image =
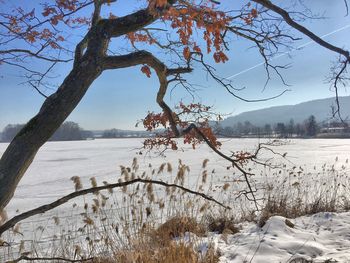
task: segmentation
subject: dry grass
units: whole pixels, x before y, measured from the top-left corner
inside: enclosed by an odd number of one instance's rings
[[[335,212],[340,209],[334,205],[336,204],[335,200],[329,200],[325,199],[321,196],[316,199],[311,203],[302,203],[300,198],[296,203],[295,200],[290,198],[290,197],[287,193],[286,195],[273,198],[271,197],[268,198],[261,212],[258,224],[260,227],[264,226],[266,222],[270,217],[278,215],[288,218],[295,218],[300,216],[309,215],[321,212]]]
[[[150,242],[154,244],[167,245],[175,238],[180,238],[184,237],[185,233],[188,232],[192,233],[200,237],[204,236],[206,233],[206,227],[202,224],[198,223],[194,218],[183,216],[176,216],[171,218],[154,230],[149,231],[148,234],[151,238]]]
[[[128,248],[123,248],[116,250],[110,257],[97,258],[94,263],[110,262],[131,263],[200,263],[215,263],[219,262],[219,252],[210,245],[204,254],[200,252],[197,247],[198,239],[196,238],[206,234],[206,227],[202,224],[198,223],[194,218],[175,216],[159,226],[160,227],[145,229],[142,233],[142,237],[129,243]],[[187,236],[187,238],[185,238],[186,233],[191,233],[195,235],[192,239]]]
[[[140,248],[133,250],[128,250],[120,251],[114,258],[114,262],[127,263],[133,262],[134,263],[215,263],[219,262],[219,255],[215,249],[211,248],[206,252],[204,256],[197,252],[195,248],[195,245],[191,243],[189,244],[182,242],[172,242],[164,246],[156,247],[148,247]]]
[[[262,227],[271,216],[279,215],[288,218],[294,218],[306,215],[309,215],[321,212],[342,212],[350,210],[349,183],[348,185],[349,178],[345,166],[343,166],[337,171],[333,165],[328,166],[324,165],[321,172],[315,174],[303,172],[295,167],[284,172],[288,175],[279,182],[275,184],[268,183],[264,192],[264,201],[257,224]]]
[[[16,247],[0,247],[0,259],[17,259],[22,252],[41,257],[63,257],[69,259],[84,259],[94,257],[94,263],[111,262],[129,263],[133,262],[158,263],[187,262],[212,263],[219,261],[219,253],[208,241],[206,254],[198,252],[200,238],[207,235],[208,231],[223,234],[223,238],[239,231],[236,224],[242,221],[255,221],[262,227],[271,216],[278,215],[290,218],[326,211],[340,211],[349,210],[350,205],[347,169],[338,170],[331,166],[323,166],[321,172],[309,173],[297,167],[267,170],[260,176],[266,178],[256,195],[263,200],[259,203],[263,209],[257,214],[252,205],[244,196],[237,198],[237,192],[247,187],[236,174],[222,178],[221,182],[215,181],[219,177],[210,167],[210,161],[204,160],[197,179],[192,179],[196,186],[189,184],[190,169],[180,160],[177,168],[165,162],[158,167],[150,165],[148,171],[140,172],[137,160],[135,159],[130,167],[121,166],[121,173],[119,181],[125,181],[137,177],[157,179],[176,182],[197,191],[208,193],[225,204],[232,207],[232,211],[222,210],[199,198],[191,196],[173,188],[162,188],[155,185],[147,185],[135,184],[119,190],[117,189],[101,192],[97,192],[93,195],[84,197],[72,205],[73,217],[52,216],[46,224],[51,226],[51,229],[37,224],[33,229],[34,241],[28,242],[28,232],[23,232],[20,227],[10,231],[5,241],[21,244]],[[83,182],[77,177],[72,178],[75,189],[83,188]],[[97,179],[93,178],[89,181],[92,186],[98,185]],[[48,236],[51,243],[40,242],[44,236]],[[75,225],[71,223],[71,219],[75,219]],[[188,232],[192,233],[188,239]],[[4,213],[1,217],[6,218]]]
[[[207,232],[207,227],[202,223],[206,213],[212,206],[201,198],[186,194],[174,188],[164,188],[150,184],[135,184],[124,188],[98,192],[91,196],[83,196],[72,205],[73,216],[66,217],[56,214],[39,224],[35,226],[33,233],[15,229],[8,231],[6,239],[18,244],[5,249],[0,247],[0,261],[19,258],[24,253],[34,257],[59,257],[73,260],[95,258],[95,262],[198,262],[209,263],[218,261],[218,255],[215,249],[207,243],[209,247],[205,253],[198,253],[198,238],[185,239],[185,233],[189,232],[196,237],[203,237]],[[167,179],[183,186],[188,182],[190,170],[180,159],[176,170],[170,163],[164,163],[157,167],[149,166],[149,171],[140,172],[138,162],[135,158],[130,167],[121,166],[119,182],[126,181],[138,177],[150,179]],[[75,191],[83,188],[84,180],[76,176],[71,178]],[[202,190],[210,191],[209,181],[198,184],[194,191],[200,186]],[[90,178],[89,182],[93,188],[98,185],[97,178]],[[34,240],[29,242],[28,234],[34,236]],[[208,174],[203,167],[203,173]],[[202,179],[202,172],[198,183]],[[43,242],[43,238],[50,241]],[[103,182],[106,186],[109,182]]]
[[[234,234],[239,232],[239,229],[237,228],[233,218],[219,216],[219,217],[208,216],[207,219],[208,231],[213,232],[215,232],[219,234]]]

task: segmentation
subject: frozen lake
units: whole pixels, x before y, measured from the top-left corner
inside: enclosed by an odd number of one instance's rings
[[[191,146],[181,146],[182,150],[165,152],[165,156],[153,153],[139,155],[142,144],[142,139],[100,139],[89,141],[57,142],[48,142],[41,148],[32,164],[21,181],[13,198],[6,209],[10,218],[16,214],[56,200],[64,195],[74,191],[74,187],[71,177],[76,176],[80,177],[84,187],[91,187],[90,178],[94,176],[100,186],[104,180],[111,184],[121,179],[120,166],[131,166],[132,161],[136,156],[140,167],[136,176],[140,176],[145,171],[148,176],[173,183],[176,176],[179,159],[191,169],[186,173],[185,184],[188,188],[198,189],[198,183],[204,170],[208,172],[208,180],[213,187],[209,194],[233,208],[233,212],[238,214],[243,204],[248,209],[250,205],[243,195],[243,203],[238,202],[236,198],[237,192],[247,187],[245,183],[239,182],[241,175],[233,169],[226,169],[231,165],[215,153],[206,145],[202,144],[194,151]],[[338,178],[337,184],[341,182],[344,187],[342,191],[348,194],[348,176],[339,178],[337,173],[329,173],[325,165],[342,171],[340,175],[349,174],[350,140],[320,139],[305,140],[297,139],[285,142],[283,145],[271,147],[274,151],[282,154],[286,153],[287,159],[282,159],[279,155],[274,155],[269,151],[262,152],[261,161],[274,157],[274,164],[285,164],[283,168],[270,169],[259,165],[251,165],[246,168],[256,175],[249,179],[254,185],[263,187],[271,183],[278,189],[281,182],[289,184],[288,192],[292,189],[295,182],[301,180],[312,188],[305,188],[311,197],[324,188],[320,187],[331,183],[334,178]],[[5,238],[12,244],[11,248],[0,251],[0,261],[18,257],[18,250],[22,239],[28,249],[34,244],[41,251],[55,251],[57,244],[61,241],[57,237],[74,242],[85,240],[87,233],[81,233],[76,229],[81,229],[82,220],[83,204],[91,201],[95,196],[91,195],[87,197],[81,197],[47,213],[34,216],[25,220],[20,223],[20,230],[23,235],[9,235]],[[254,151],[258,144],[267,141],[255,139],[222,139],[223,145],[221,151],[228,155],[238,150],[249,151]],[[113,199],[117,206],[104,211],[108,214],[108,220],[114,221],[118,211],[124,211],[121,192],[115,191]],[[238,252],[244,244],[238,244],[234,238],[231,243],[224,245],[219,242],[220,248],[226,251],[222,262],[231,257],[231,251],[236,251],[235,247],[239,246]],[[172,163],[173,171],[152,175],[152,170],[157,169],[163,163]],[[155,209],[149,220],[157,223],[159,210]],[[230,182],[230,192],[223,192],[219,190],[226,182]],[[0,155],[4,152],[8,144],[0,143]],[[57,227],[53,221],[55,217],[59,218],[61,224]],[[202,165],[204,159],[210,160],[205,170]],[[155,194],[161,198],[165,195],[163,189]],[[256,238],[248,228],[248,238]],[[96,231],[103,229],[101,225],[97,225]],[[301,234],[301,241],[303,245],[305,235]],[[281,257],[290,256],[283,252]],[[255,242],[251,242],[247,244],[248,248]],[[298,171],[303,171],[297,177]],[[291,176],[290,170],[295,174]],[[253,229],[258,229],[253,225]]]
[[[41,148],[32,164],[19,184],[14,197],[6,209],[11,217],[17,209],[22,212],[27,209],[53,201],[64,195],[74,191],[74,187],[70,177],[75,176],[80,176],[85,187],[90,187],[89,178],[95,177],[100,185],[104,180],[110,183],[118,181],[120,173],[119,165],[130,166],[133,158],[137,156],[141,171],[147,171],[150,163],[157,168],[162,162],[170,162],[175,167],[180,159],[191,168],[190,176],[198,177],[204,159],[209,159],[208,170],[215,169],[216,179],[220,181],[226,175],[232,174],[232,170],[225,169],[230,164],[215,153],[204,144],[200,145],[195,151],[188,145],[180,151],[167,151],[164,157],[157,155],[152,157],[148,154],[139,155],[140,147],[142,147],[142,139],[100,139],[89,141],[57,142],[48,142]],[[337,165],[343,165],[350,156],[350,139],[313,139],[309,140],[295,139],[285,145],[272,148],[281,153],[287,153],[288,165],[302,166],[311,170],[315,166],[320,168],[324,163],[333,164],[338,157]],[[243,150],[253,150],[260,141],[256,139],[223,139],[222,151],[228,154],[232,151]],[[0,143],[0,155],[4,152],[8,144]]]

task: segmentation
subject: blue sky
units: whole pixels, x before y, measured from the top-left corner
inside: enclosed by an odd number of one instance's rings
[[[291,91],[276,99],[264,102],[254,103],[246,103],[231,96],[221,87],[213,81],[209,79],[200,67],[195,68],[194,72],[187,77],[190,82],[200,85],[195,95],[196,100],[208,105],[212,105],[220,113],[233,115],[246,111],[278,105],[293,104],[309,100],[334,96],[329,85],[325,80],[332,62],[336,60],[337,55],[314,44],[310,44],[300,50],[296,50],[272,61],[277,64],[291,63],[291,68],[282,72],[286,82],[292,86],[286,87],[275,77],[264,91],[263,88],[266,77],[263,67],[256,67],[231,79],[236,87],[245,87],[245,89],[237,94],[248,99],[257,99],[276,95],[288,87]],[[158,87],[158,83],[154,73],[150,79],[140,72],[140,67],[109,71],[104,72],[93,84],[84,98],[68,119],[77,122],[85,129],[105,129],[110,128],[133,129],[137,121],[145,116],[148,111],[159,111],[160,109],[155,102],[155,98]],[[2,65],[0,73],[0,131],[9,123],[24,123],[37,113],[44,99],[30,87],[19,83],[24,82],[18,77],[21,73],[17,68],[13,68]],[[311,30],[321,36],[339,29],[341,30],[326,37],[325,40],[341,47],[349,48],[350,22],[350,16],[345,17],[345,8],[342,0],[312,0],[304,2],[309,4],[316,13],[324,13],[325,19],[302,22]],[[262,59],[258,54],[256,49],[249,49],[250,45],[246,42],[233,39],[229,55],[230,60],[224,64],[217,65],[217,72],[224,77],[229,77],[261,63]],[[177,88],[167,95],[166,100],[169,105],[173,106],[180,100],[191,101],[193,97],[181,88]],[[53,81],[60,83],[72,65],[62,65],[56,68],[55,73],[58,77]],[[122,12],[136,9],[136,6],[129,5],[125,6],[126,1],[119,1]],[[309,42],[308,38],[304,37],[294,45],[299,46]],[[346,88],[341,90],[341,95],[350,95]],[[32,1],[26,1],[25,7],[31,8],[28,3]],[[221,1],[228,5],[231,0]],[[47,94],[51,94],[48,89]]]

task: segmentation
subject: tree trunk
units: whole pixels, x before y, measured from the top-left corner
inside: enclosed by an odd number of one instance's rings
[[[38,114],[30,120],[16,136],[7,148],[0,160],[0,211],[6,206],[13,196],[16,188],[20,180],[33,160],[38,150],[53,134],[70,114],[78,104],[92,83],[102,72],[95,59],[88,59],[88,57],[75,66],[56,92],[46,99]]]

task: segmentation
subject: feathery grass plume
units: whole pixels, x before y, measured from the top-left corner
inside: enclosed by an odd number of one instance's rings
[[[165,188],[166,194],[168,197],[171,193],[171,189],[168,187]]]
[[[124,181],[129,181],[130,179],[130,175],[128,170],[126,170],[126,172],[124,174]]]
[[[163,200],[160,200],[159,203],[159,209],[161,209],[161,210],[165,208],[165,204]]]
[[[76,258],[76,256],[77,256],[81,257],[82,251],[81,247],[79,245],[75,245],[74,248],[74,252],[75,250],[74,254],[74,258]]]
[[[222,188],[223,188],[224,192],[225,191],[230,187],[230,184],[229,183],[225,183]]]
[[[204,159],[202,164],[202,168],[205,169],[206,168],[209,161],[209,159]]]
[[[60,224],[60,220],[59,217],[55,216],[53,218],[55,225],[59,225]]]
[[[127,193],[127,185],[125,185],[122,187],[122,191],[124,194]]]
[[[152,183],[148,183],[150,184],[147,184],[146,190],[147,194],[147,198],[148,198],[150,202],[154,202],[155,198],[153,190],[153,186]]]
[[[125,184],[122,188],[122,192],[125,194],[128,189],[128,188]],[[118,180],[118,183],[122,183],[123,181],[120,177]]]
[[[166,163],[162,163],[159,168],[157,174],[163,173],[164,169],[166,165]]]
[[[193,207],[193,203],[192,200],[189,200],[186,204],[186,209],[189,209]]]
[[[100,203],[99,199],[95,198],[93,200],[94,204],[96,207],[100,207]]]
[[[90,179],[91,185],[93,188],[97,187],[97,182],[95,177],[91,177]],[[93,193],[94,195],[98,195],[99,193],[99,191],[94,191]]]
[[[131,171],[130,168],[122,166],[120,166],[121,170],[121,175],[124,176],[124,180],[127,181],[129,181],[129,172]]]
[[[201,206],[199,210],[200,214],[201,213],[205,212],[208,208],[208,204],[205,204]]]
[[[0,226],[5,223],[8,219],[8,217],[7,213],[5,209],[3,209],[0,213]]]
[[[132,169],[135,173],[138,169],[139,167],[137,160],[137,159],[135,156],[133,159],[132,165]]]
[[[97,188],[97,182],[95,177],[92,177],[90,178],[91,186],[95,188],[96,186]]]
[[[83,187],[79,176],[74,176],[72,177],[71,178],[72,182],[73,181],[75,187],[75,191],[78,191],[82,189]]]
[[[207,170],[204,170],[202,173],[202,182],[204,185],[207,181],[207,177],[208,175]]]
[[[106,206],[106,203],[109,198],[102,194],[100,194],[102,201],[101,202],[101,206],[104,207]]]
[[[178,169],[178,171],[175,181],[177,182],[179,181],[182,186],[184,184],[185,174],[186,169],[186,165],[180,165]]]
[[[94,204],[92,204],[91,209],[92,207],[92,211],[95,215],[99,210],[99,208]]]
[[[12,229],[15,234],[18,234],[23,236],[23,235],[20,231],[20,223],[18,223],[12,228],[14,229]]]
[[[84,223],[87,225],[94,225],[94,223],[93,219],[92,219],[86,215],[85,215],[83,220],[83,224]]]
[[[167,171],[168,173],[172,173],[173,168],[172,167],[171,163],[168,162],[167,165]]]

